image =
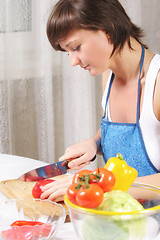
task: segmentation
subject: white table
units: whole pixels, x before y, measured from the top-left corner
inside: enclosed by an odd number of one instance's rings
[[[47,165],[47,163],[33,159],[29,158],[12,155],[6,154],[0,154],[0,181],[5,180],[11,179],[15,179],[19,177],[24,173],[31,170],[36,168],[39,167]],[[60,230],[56,234],[54,237],[54,240],[78,240],[77,236],[73,227],[71,223],[64,223],[64,224]],[[0,195],[0,199],[6,199],[6,198],[1,192]]]
[[[25,157],[21,157],[13,155],[4,154],[0,154],[0,181],[5,180],[11,179],[15,179],[22,175],[22,174],[35,168],[47,165],[47,163],[33,159],[27,158]],[[57,232],[53,239],[54,240],[78,240],[78,238],[76,234],[72,224],[70,223],[64,223],[60,230]],[[153,219],[150,219],[150,222],[147,224],[151,227],[147,229],[148,232],[147,236],[142,240],[160,240],[160,234],[155,238],[148,236],[153,236],[156,229],[155,221],[154,223],[152,223]],[[1,192],[0,195],[0,199],[6,199],[6,198]]]

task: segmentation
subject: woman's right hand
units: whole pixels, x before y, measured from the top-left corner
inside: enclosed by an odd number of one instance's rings
[[[67,148],[64,155],[60,157],[59,161],[67,160],[71,160],[68,165],[70,169],[78,170],[82,168],[91,163],[90,160],[92,160],[95,156],[97,153],[98,149],[100,146],[100,138],[98,132],[95,136],[86,140],[80,142],[74,145]]]

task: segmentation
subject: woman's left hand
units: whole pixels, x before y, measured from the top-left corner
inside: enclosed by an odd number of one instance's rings
[[[42,199],[46,199],[46,198],[52,201],[57,202],[62,201],[64,200],[64,196],[66,193],[68,188],[72,182],[72,181],[74,174],[70,175],[67,175],[62,178],[60,178],[51,183],[47,184],[43,189],[43,192],[40,197]]]

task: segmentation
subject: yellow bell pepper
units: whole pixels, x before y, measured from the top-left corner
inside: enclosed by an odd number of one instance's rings
[[[113,172],[115,176],[116,180],[115,184],[113,188],[113,190],[116,190],[127,191],[138,175],[138,173],[136,169],[129,166],[127,164],[123,157],[119,152],[116,156],[117,157],[111,157],[107,162],[104,168],[108,169],[108,170]]]

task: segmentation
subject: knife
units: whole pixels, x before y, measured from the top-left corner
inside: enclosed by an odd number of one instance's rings
[[[72,160],[65,160],[63,161],[62,161],[51,164],[41,167],[35,169],[27,172],[19,177],[18,179],[23,181],[30,182],[41,180],[45,180],[43,179],[54,177],[60,175],[66,174],[68,169],[71,169],[68,167],[68,163]],[[93,159],[90,160],[90,162],[94,161],[96,158],[96,154]]]

